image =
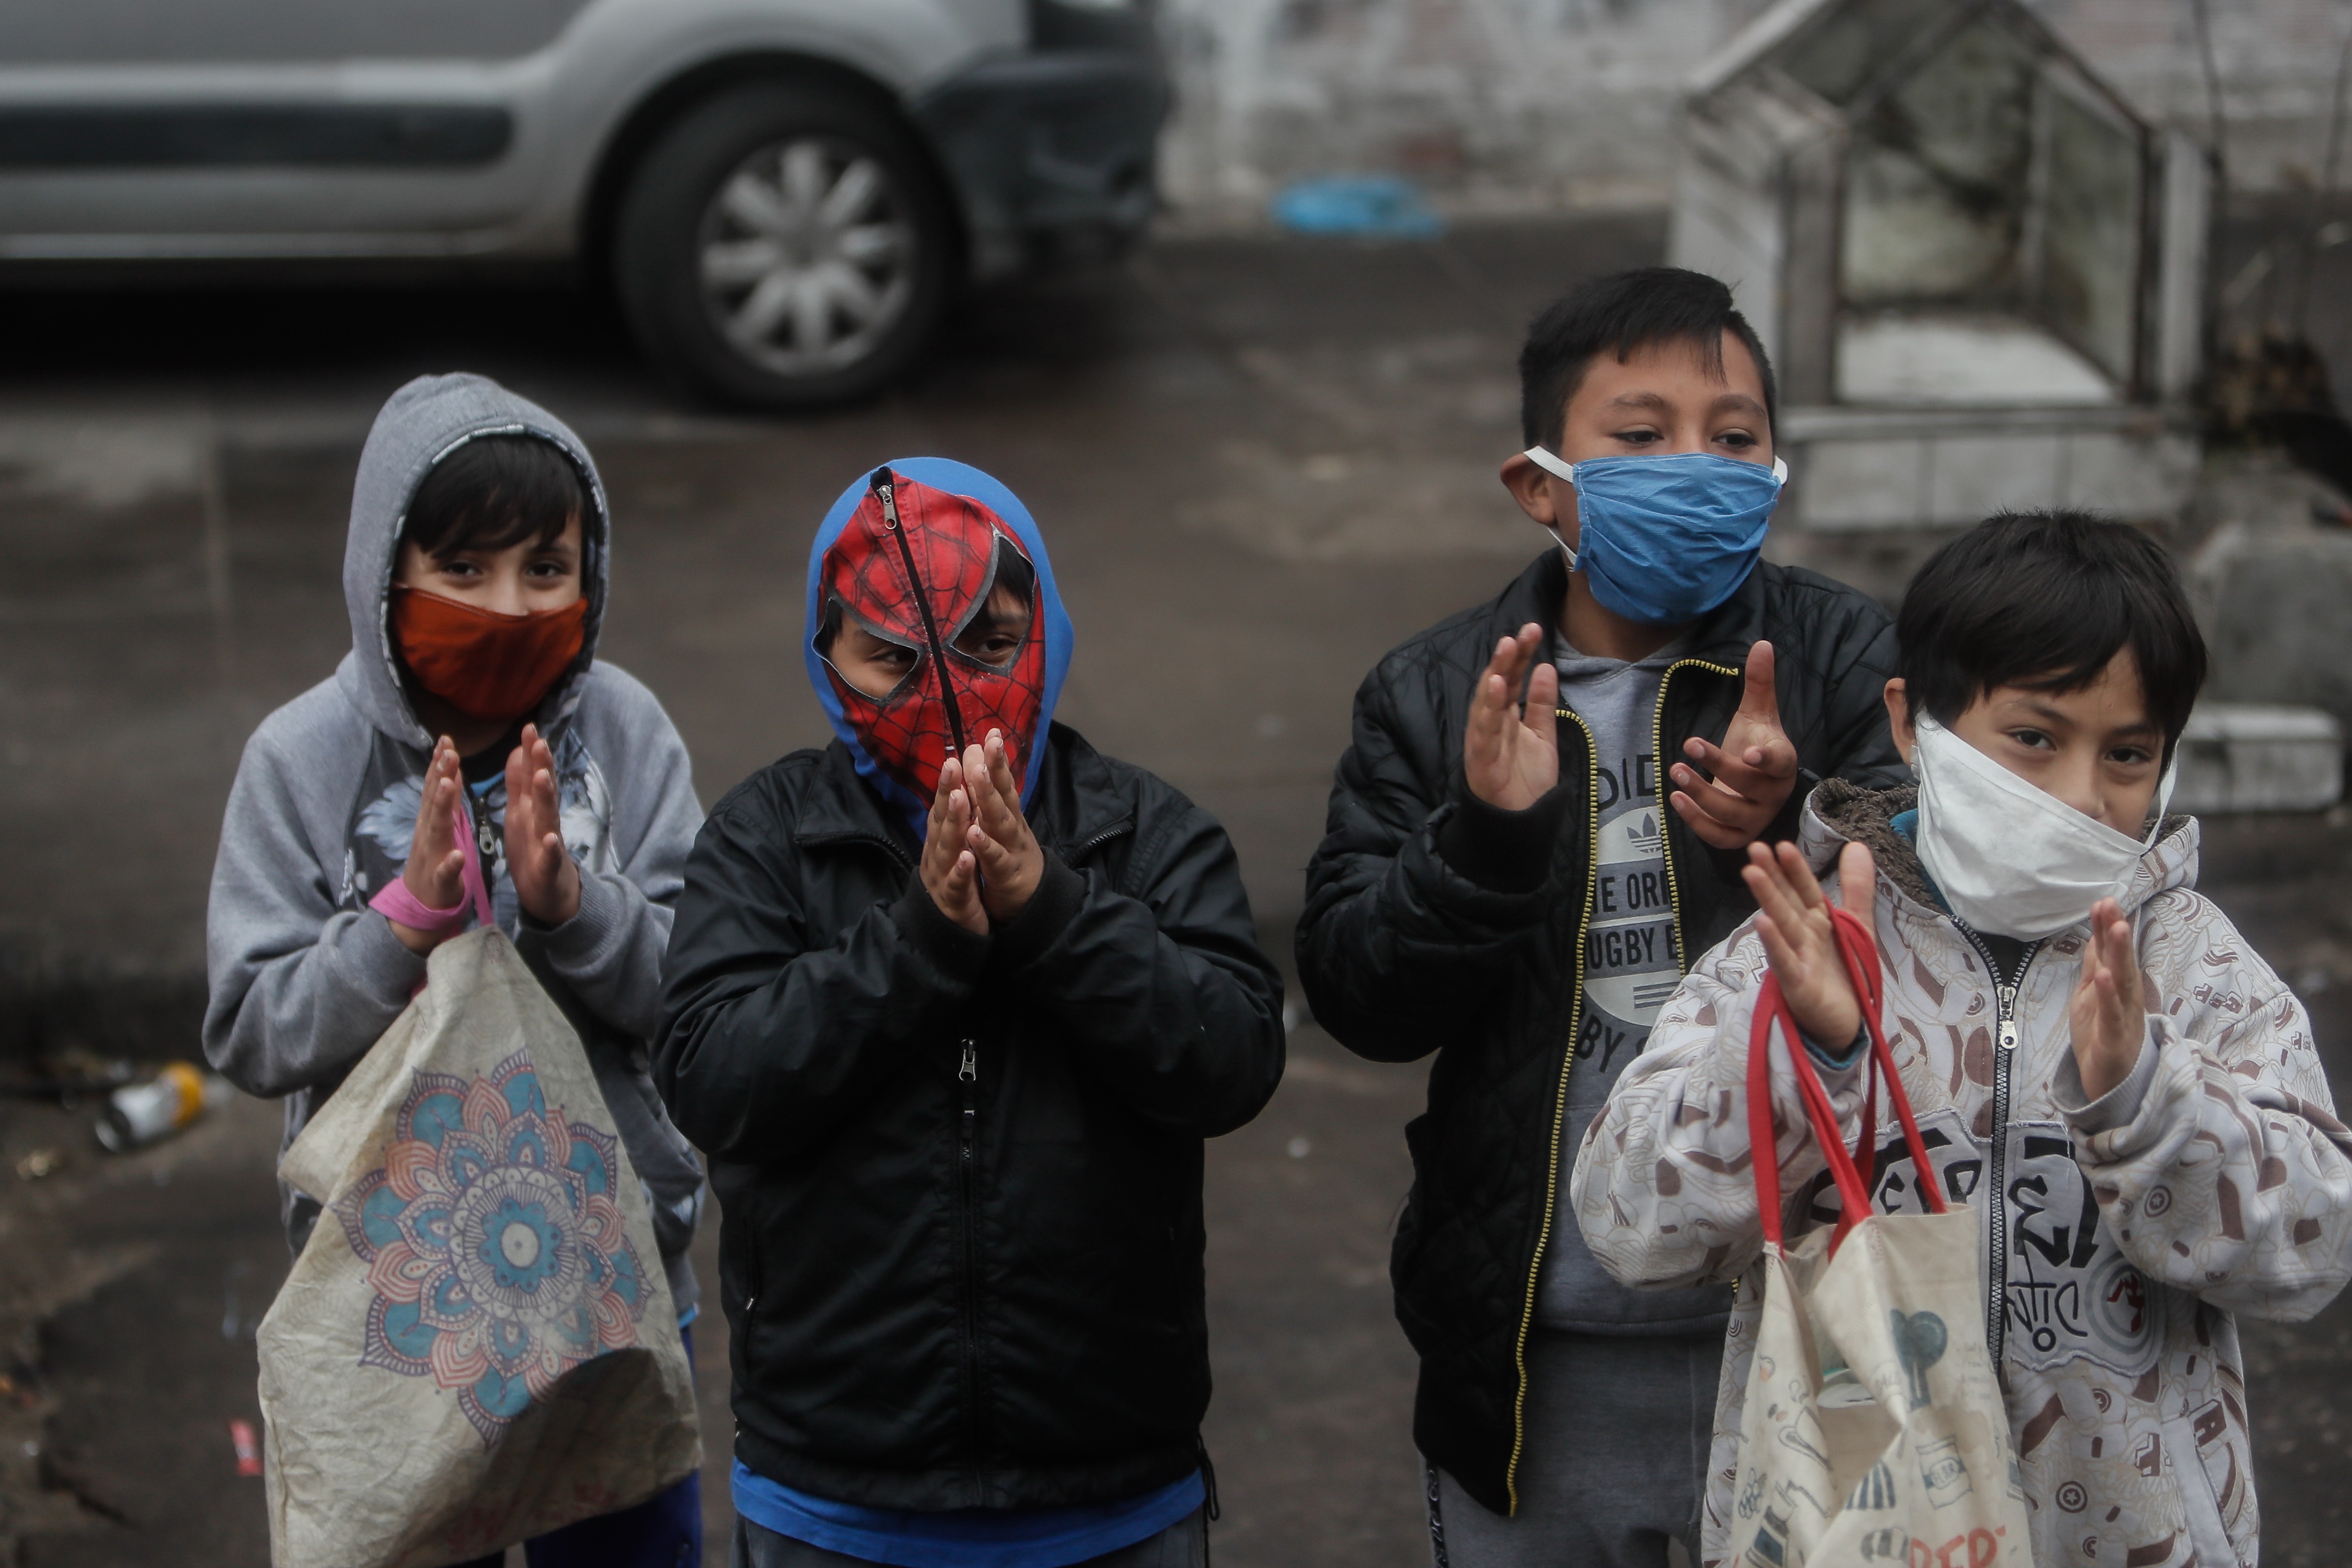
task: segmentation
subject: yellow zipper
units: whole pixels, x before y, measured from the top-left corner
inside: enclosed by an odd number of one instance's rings
[[[1664,865],[1669,892],[1671,924],[1678,972],[1688,973],[1679,901],[1679,892],[1673,856],[1667,851],[1670,841],[1668,791],[1668,758],[1663,748],[1663,718],[1669,683],[1675,672],[1686,667],[1697,667],[1727,677],[1738,678],[1742,671],[1699,659],[1683,659],[1669,666],[1662,676],[1654,715],[1653,755]]]
[[[1535,1310],[1541,1262],[1548,1243],[1558,1198],[1558,1168],[1569,1079],[1575,1057],[1576,1033],[1580,1021],[1585,950],[1597,887],[1598,855],[1589,852],[1587,884],[1575,946],[1573,1000],[1556,1097],[1551,1132],[1543,1215],[1528,1281],[1522,1316],[1514,1350],[1518,1382],[1514,1406],[1514,1442],[1506,1475],[1510,1516],[1517,1516],[1516,1473],[1524,1448],[1525,1426],[1524,1407],[1527,1390],[1526,1345]],[[1588,724],[1571,710],[1562,706],[1556,710],[1558,717],[1574,722],[1586,737],[1588,766],[1588,843],[1598,842],[1598,745]]]
[[[1586,736],[1588,759],[1589,845],[1587,886],[1576,940],[1574,995],[1554,1111],[1543,1218],[1530,1270],[1515,1350],[1518,1384],[1514,1407],[1514,1441],[1506,1478],[1510,1515],[1517,1516],[1516,1474],[1525,1444],[1526,1344],[1535,1309],[1541,1266],[1557,1206],[1559,1161],[1568,1086],[1582,1011],[1584,959],[1598,878],[1598,747],[1589,726],[1570,709],[1560,706],[1556,716],[1575,722]],[[1669,891],[1672,931],[1678,971],[1687,973],[1677,884],[1669,843],[1666,758],[1663,749],[1663,718],[1668,685],[1675,673],[1690,666],[1737,678],[1740,671],[1703,660],[1685,659],[1671,664],[1662,676],[1654,715],[1653,756],[1664,862]]]

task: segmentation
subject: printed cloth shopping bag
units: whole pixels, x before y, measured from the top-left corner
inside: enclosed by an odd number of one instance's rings
[[[1932,1186],[1923,1189],[1933,1213],[1876,1215],[1775,980],[1768,977],[1754,1016],[1748,1090],[1751,1148],[1763,1231],[1765,1292],[1746,1399],[1731,1539],[1741,1568],[2031,1568],[2032,1550],[2021,1480],[1984,1337],[1975,1210],[1947,1207]],[[1837,1224],[1785,1244],[1769,1090],[1769,1051],[1777,1021],[1813,1135],[1829,1165],[1842,1207]],[[1874,942],[1856,919],[1832,908],[1840,950],[1861,998],[1871,1040],[1861,1147],[1874,1148],[1874,1109],[1881,1078],[1919,1170],[1932,1170],[1880,1024],[1880,966]]]
[[[280,1170],[289,1184],[322,1200],[326,1210],[257,1332],[274,1568],[438,1568],[650,1497],[700,1466],[701,1449],[691,1375],[654,1239],[648,1199],[624,1151],[580,1040],[506,936],[493,925],[443,943],[429,956],[426,985],[286,1152]]]

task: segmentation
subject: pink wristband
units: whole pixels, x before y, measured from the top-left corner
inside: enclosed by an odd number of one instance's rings
[[[469,903],[481,926],[494,924],[493,906],[475,845],[473,825],[462,803],[452,810],[454,837],[465,854],[461,873],[464,894],[457,904],[437,910],[422,903],[405,884],[404,877],[395,877],[370,901],[370,907],[399,925],[434,935],[446,935],[463,927]]]
[[[462,895],[458,903],[446,909],[434,909],[421,902],[406,885],[404,878],[394,878],[370,901],[370,907],[400,925],[436,935],[454,931],[463,925],[469,905]]]

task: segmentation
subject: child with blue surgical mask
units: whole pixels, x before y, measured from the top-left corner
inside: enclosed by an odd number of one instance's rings
[[[1761,906],[1753,920],[1698,962],[1658,1019],[1649,1049],[1583,1135],[1570,1200],[1591,1252],[1625,1284],[1676,1291],[1740,1280],[1732,1361],[1720,1385],[1700,1561],[1748,1562],[1761,1521],[1733,1496],[1764,1278],[1753,1157],[1777,1158],[1789,1239],[1836,1218],[1841,1205],[1798,1098],[1794,1063],[1776,1047],[1769,1061],[1778,1149],[1751,1149],[1748,1101],[1751,1026],[1765,976],[1773,975],[1843,1128],[1865,1127],[1863,1006],[1832,946],[1832,902],[1869,925],[1881,959],[1880,1025],[1917,1121],[1926,1172],[1880,1100],[1875,1146],[1857,1155],[1881,1212],[1922,1213],[1924,1184],[1977,1212],[1986,1346],[2000,1375],[2032,1537],[1995,1554],[2051,1568],[2256,1562],[2260,1522],[2236,1315],[2298,1322],[2325,1308],[2352,1274],[2352,1134],[2336,1119],[2305,1009],[2213,904],[2194,892],[2200,826],[2166,811],[2176,750],[2205,671],[2205,650],[2174,566],[2160,546],[2129,525],[2063,512],[1995,517],[1939,550],[1913,581],[1900,612],[1901,663],[1885,700],[1919,784],[1875,790],[1832,779],[1811,791],[1797,841],[1749,846],[1746,878]],[[1909,1561],[1951,1548],[1913,1540]]]
[[[1773,380],[1763,348],[1717,279],[1654,267],[1596,282],[1552,306],[1532,327],[1521,357],[1523,451],[1500,474],[1518,507],[1556,540],[1492,601],[1453,617],[1398,647],[1363,682],[1297,935],[1299,970],[1319,1024],[1360,1055],[1404,1061],[1436,1051],[1427,1113],[1406,1129],[1417,1176],[1394,1245],[1398,1314],[1422,1359],[1414,1422],[1439,1561],[1464,1568],[1567,1563],[1662,1568],[1675,1541],[1696,1555],[1705,1458],[1731,1295],[1725,1285],[1635,1293],[1604,1273],[1563,1208],[1568,1161],[1689,964],[1754,909],[1739,873],[1748,844],[1792,833],[1804,795],[1825,777],[1885,785],[1906,779],[1878,697],[1895,660],[1891,622],[1879,605],[1830,579],[1760,560],[1760,548],[1787,471],[1775,452]]]

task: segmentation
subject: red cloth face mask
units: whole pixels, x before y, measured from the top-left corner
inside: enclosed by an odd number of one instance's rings
[[[1013,776],[1024,783],[1043,703],[1046,659],[1034,586],[1023,644],[1007,664],[992,665],[955,648],[955,642],[986,604],[1006,556],[1028,560],[1012,532],[992,510],[976,501],[898,477],[884,468],[823,559],[823,586],[839,625],[854,620],[874,634],[916,651],[917,663],[890,693],[877,700],[851,685],[827,659],[826,670],[845,717],[877,767],[927,808],[935,796],[944,758],[1001,729]]]
[[[395,584],[390,596],[394,646],[424,689],[471,718],[509,721],[531,712],[578,656],[584,643],[585,596],[562,608],[515,615],[488,611],[419,589]]]

